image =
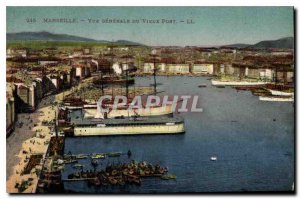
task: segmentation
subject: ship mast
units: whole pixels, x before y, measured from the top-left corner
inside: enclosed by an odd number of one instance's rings
[[[54,127],[56,139],[57,141],[58,135],[58,131],[57,124],[58,126],[57,113],[55,109],[55,116],[54,123]]]
[[[129,68],[129,63],[128,59],[132,59],[133,57],[130,55],[128,54],[124,56],[121,58],[125,59],[124,66],[126,79],[125,80],[126,92],[126,96],[128,100],[129,92],[129,85],[128,81],[129,83],[128,74],[129,76],[128,72]]]
[[[104,85],[103,80],[103,73],[101,70],[100,77],[101,87],[102,95],[104,95],[104,88],[103,83]]]
[[[129,63],[128,59],[132,59],[134,57],[129,54],[126,55],[121,57],[124,59],[125,59],[124,66],[123,68],[123,64],[122,66],[122,70],[124,68],[125,70],[126,79],[125,80],[126,91],[127,105],[128,107],[129,101],[128,103],[129,99],[129,82],[128,75],[129,67]],[[128,115],[129,118],[129,111],[127,111]]]
[[[115,56],[114,53],[114,49],[115,45],[113,43],[114,42],[113,40],[111,45],[110,46],[110,51],[109,55],[111,64],[111,70],[110,70],[112,74],[112,75],[113,80],[115,76],[113,68],[112,69],[113,64],[113,60]],[[114,86],[115,85],[111,84],[112,92],[112,98],[114,95]]]
[[[156,86],[157,88],[156,77],[156,70],[157,72],[156,65],[156,58],[157,60],[156,50],[153,50],[150,55],[152,57],[153,63],[153,72],[154,86],[153,84],[154,88],[154,92],[155,96],[157,92]]]
[[[102,94],[102,96],[104,95],[103,80],[103,70],[100,69],[101,65],[101,62],[105,62],[103,61],[105,60],[103,54],[101,54],[103,53],[99,54],[99,58],[98,63],[97,72],[101,71],[100,72],[100,86]]]
[[[126,96],[128,100],[129,89],[128,86],[129,86],[128,83],[128,62],[126,61],[127,62],[126,65],[127,69],[126,67]],[[126,59],[127,59],[127,58],[126,57]]]

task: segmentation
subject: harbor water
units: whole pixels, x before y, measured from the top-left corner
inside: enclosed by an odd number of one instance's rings
[[[70,137],[65,139],[65,153],[80,154],[115,152],[126,152],[131,149],[132,155],[129,159],[126,155],[119,157],[113,157],[101,160],[98,169],[104,169],[107,164],[117,164],[133,160],[143,161],[168,167],[169,173],[177,175],[177,180],[162,180],[158,178],[143,178],[140,186],[133,185],[100,187],[88,186],[88,182],[64,182],[65,189],[70,191],[86,193],[154,193],[191,192],[220,192],[261,191],[291,191],[294,180],[294,105],[290,102],[271,102],[259,101],[258,97],[253,95],[248,91],[238,91],[230,87],[221,88],[213,87],[207,77],[187,77],[183,76],[169,77],[158,76],[156,80],[159,84],[158,91],[164,91],[159,95],[199,95],[198,105],[204,110],[200,113],[179,113],[185,120],[185,134],[167,135],[151,135],[88,137]],[[148,86],[154,82],[151,77],[137,77],[135,86]],[[76,170],[71,165],[66,165],[63,174],[63,179]],[[89,159],[81,159],[78,164],[85,165],[84,169],[92,169]],[[198,84],[208,84],[203,88],[198,88]],[[211,157],[217,157],[217,161],[211,161]]]

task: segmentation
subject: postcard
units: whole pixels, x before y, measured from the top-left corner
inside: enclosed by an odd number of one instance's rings
[[[278,192],[295,193],[295,116],[294,7],[96,7],[33,7],[7,6],[6,11],[6,189],[7,193],[58,194],[160,194],[187,193],[271,193]]]

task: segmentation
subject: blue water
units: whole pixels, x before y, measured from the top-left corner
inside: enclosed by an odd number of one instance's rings
[[[157,88],[166,92],[160,94],[177,95],[190,94],[199,96],[199,106],[204,109],[202,113],[180,113],[185,120],[186,133],[178,135],[148,135],[66,138],[65,147],[65,152],[70,151],[74,154],[85,153],[120,151],[126,152],[129,148],[133,154],[131,159],[156,163],[169,167],[169,172],[176,175],[178,179],[166,181],[155,178],[143,179],[141,186],[127,185],[123,187],[112,187],[104,188],[88,187],[86,182],[71,182],[65,183],[65,189],[81,192],[88,192],[95,193],[99,192],[146,193],[200,192],[279,191],[291,190],[294,179],[294,108],[292,103],[282,102],[267,102],[259,101],[258,97],[254,96],[248,91],[237,91],[229,87],[223,88],[214,88],[206,77],[158,77],[158,82],[163,84]],[[99,168],[104,168],[107,163],[116,163],[130,160],[126,156],[103,161]],[[144,77],[136,79],[136,86],[148,85],[153,82],[151,78]],[[64,170],[63,177],[67,178],[68,173],[75,171],[69,165]],[[81,160],[81,164],[86,164],[85,169],[91,169],[90,160]],[[200,83],[207,83],[207,88],[197,88]],[[210,161],[210,156],[217,156],[218,161]]]

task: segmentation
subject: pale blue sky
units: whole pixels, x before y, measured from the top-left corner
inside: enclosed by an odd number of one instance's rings
[[[278,39],[282,37],[293,36],[293,7],[7,7],[7,32],[36,31],[48,31],[54,33],[68,34],[102,40],[117,40],[124,39],[151,45],[218,45],[238,43],[245,43],[252,44],[264,40]],[[140,22],[139,24],[90,24],[87,22],[81,22],[73,24],[51,23],[44,23],[42,18],[73,18],[86,20],[90,18],[95,19],[115,18],[118,19],[174,19],[179,23],[175,24],[145,24]],[[192,19],[196,24],[189,25],[178,21]],[[36,18],[37,22],[32,24],[26,23],[26,18]]]

